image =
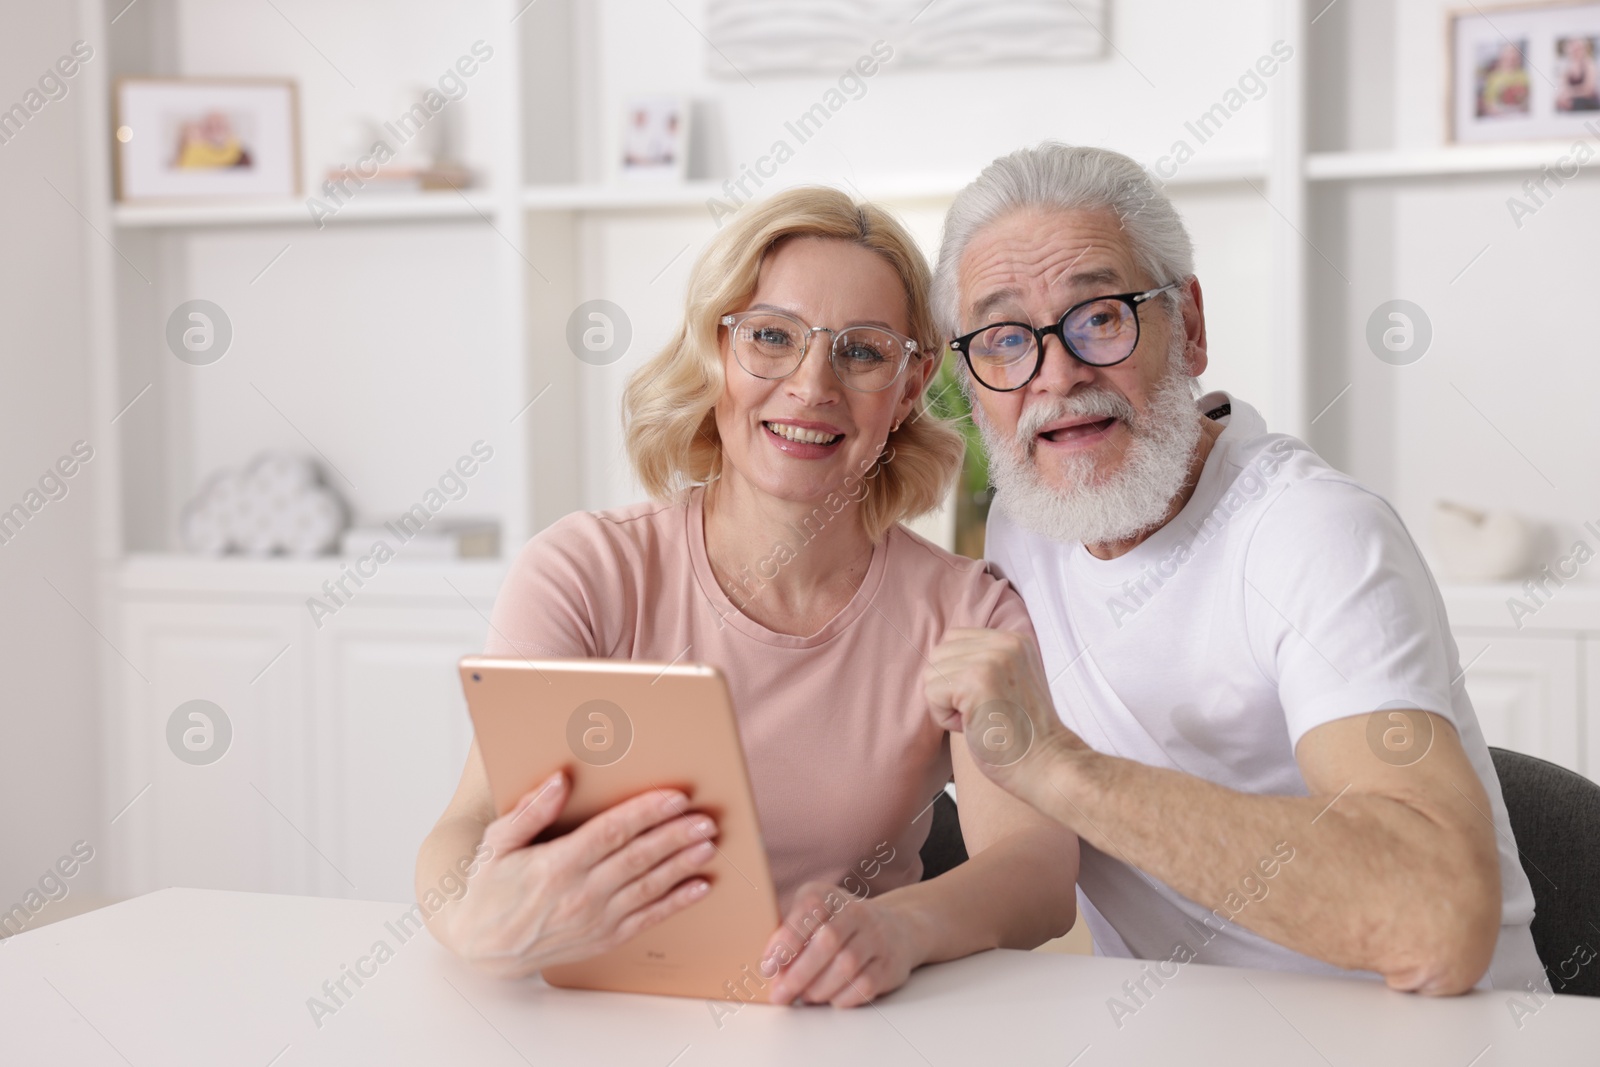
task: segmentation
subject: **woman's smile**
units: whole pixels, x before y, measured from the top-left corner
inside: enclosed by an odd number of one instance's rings
[[[818,422],[786,419],[762,421],[764,435],[776,449],[790,456],[801,459],[817,459],[835,455],[847,437],[843,432],[830,424]]]

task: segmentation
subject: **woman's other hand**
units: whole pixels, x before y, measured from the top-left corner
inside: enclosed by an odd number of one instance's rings
[[[887,898],[860,898],[837,886],[816,882],[804,884],[797,892],[785,920],[770,939],[762,956],[761,976],[776,974],[767,993],[772,1004],[827,1003],[839,1008],[860,1006],[903,985],[911,972],[925,960],[915,920]]]

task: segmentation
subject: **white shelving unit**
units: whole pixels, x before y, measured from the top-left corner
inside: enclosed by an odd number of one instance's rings
[[[169,883],[406,900],[415,847],[451,792],[471,738],[453,661],[481,648],[507,559],[530,534],[545,502],[533,462],[543,422],[518,412],[543,391],[549,408],[562,401],[543,372],[554,355],[529,352],[523,158],[523,33],[510,0],[389,5],[352,39],[370,46],[340,53],[340,69],[292,21],[299,9],[239,9],[202,0],[78,0],[79,22],[99,61],[84,65],[86,184],[78,204],[89,225],[87,299],[99,460],[115,472],[99,482],[99,617],[112,649],[103,655],[105,796],[130,805],[117,821],[125,843],[108,860],[108,891],[131,896]],[[300,83],[305,189],[316,189],[342,119],[368,112],[451,62],[425,42],[431,29],[463,51],[477,38],[492,40],[494,55],[459,104],[467,162],[481,179],[467,192],[401,195],[362,190],[319,227],[302,199],[228,203],[118,204],[111,199],[110,101],[114,76],[255,72],[291,75]],[[363,519],[391,519],[419,499],[478,437],[495,449],[452,510],[500,522],[502,559],[429,561],[397,556],[359,584],[348,578],[348,559],[200,559],[178,551],[176,511],[208,473],[271,446],[318,456],[326,479]],[[164,325],[171,308],[191,297],[215,300],[234,321],[233,345],[218,363],[192,368],[165,352]],[[232,745],[216,764],[191,767],[168,752],[168,716],[193,698],[215,702],[232,722]],[[360,12],[343,3],[317,13],[334,21]],[[384,463],[356,469],[361,455],[385,456]],[[334,610],[320,615],[308,609],[313,597]]]
[[[1324,9],[1306,33],[1309,84],[1342,87],[1340,96],[1301,102],[1305,135],[1303,232],[1308,438],[1325,457],[1391,499],[1426,552],[1431,538],[1430,510],[1437,499],[1515,510],[1551,525],[1550,560],[1566,553],[1583,520],[1600,513],[1600,486],[1591,473],[1600,438],[1587,398],[1600,383],[1573,311],[1592,302],[1595,272],[1580,236],[1600,225],[1600,184],[1593,164],[1570,171],[1575,140],[1592,138],[1476,144],[1449,144],[1446,101],[1449,0],[1350,0]],[[1507,601],[1526,596],[1519,583],[1453,583],[1441,569],[1441,585],[1472,697],[1489,743],[1526,751],[1593,776],[1600,766],[1600,586],[1589,580],[1564,586],[1532,618],[1519,625]],[[1396,298],[1420,306],[1431,331],[1431,346],[1400,366],[1379,360],[1367,341],[1369,322]],[[1567,158],[1569,171],[1543,195],[1529,199],[1523,183]],[[1536,211],[1512,213],[1513,199]]]

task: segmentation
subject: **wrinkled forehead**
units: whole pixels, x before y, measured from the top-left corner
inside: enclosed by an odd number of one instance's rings
[[[1047,315],[1061,311],[1068,304],[1093,295],[1138,289],[1145,285],[1120,217],[1110,209],[1049,210],[1025,209],[1005,214],[980,229],[969,242],[958,266],[959,303],[963,324],[1028,311]]]

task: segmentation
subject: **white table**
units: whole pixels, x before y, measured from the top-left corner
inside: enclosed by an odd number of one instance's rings
[[[718,1022],[705,1001],[556,990],[535,979],[516,983],[481,976],[450,956],[425,931],[402,943],[388,926],[406,907],[390,903],[169,889],[0,941],[0,1065],[283,1066],[302,1064],[637,1065],[641,1067],[836,1065],[1169,1064],[1457,1067],[1600,1061],[1600,1000],[1555,996],[1517,1025],[1503,992],[1432,1000],[1389,992],[1377,984],[1188,965],[1117,1026],[1107,1005],[1141,962],[1001,950],[919,971],[907,986],[873,1006],[847,1011],[750,1005]],[[316,1026],[306,1001],[383,940],[394,952],[337,1010]]]

